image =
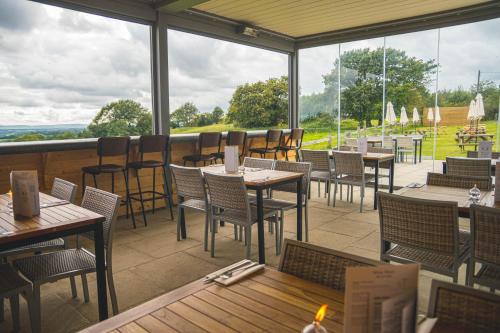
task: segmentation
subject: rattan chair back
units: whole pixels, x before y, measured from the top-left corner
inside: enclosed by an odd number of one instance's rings
[[[329,151],[325,150],[301,150],[302,160],[303,162],[307,162],[311,163],[311,171],[325,171],[330,172],[332,168],[330,162],[331,160],[329,155]]]
[[[112,246],[112,242],[115,220],[116,222],[117,212],[120,205],[120,196],[98,189],[87,186],[82,200],[81,207],[99,214],[105,217],[105,221],[103,223],[104,243],[109,253]]]
[[[357,151],[357,147],[355,146],[342,145],[338,147],[338,151],[342,151],[355,152]]]
[[[479,154],[478,151],[467,151],[467,158],[478,158]],[[492,152],[492,159],[500,159],[500,152]]]
[[[300,128],[293,128],[291,131],[290,135],[288,137],[284,146],[290,149],[300,149],[302,145],[302,142],[304,133],[304,129]]]
[[[378,147],[368,147],[367,150],[370,153],[388,154],[392,154],[393,153],[393,149],[392,148]]]
[[[75,200],[75,198],[77,190],[77,185],[74,184],[70,182],[59,178],[55,178],[53,184],[51,191],[51,195],[59,199],[69,201],[67,202],[73,203]]]
[[[468,158],[458,157],[446,157],[446,174],[460,176],[490,177],[491,177],[491,159]]]
[[[274,168],[274,165],[275,161],[271,159],[254,158],[250,157],[245,157],[243,163],[243,167],[251,168],[255,168],[268,169],[270,170]]]
[[[244,156],[246,152],[247,132],[241,131],[230,131],[227,133],[226,142],[226,146],[237,146],[241,147],[241,149],[240,156]]]
[[[396,139],[396,141],[398,148],[405,149],[413,149],[413,137],[409,136],[398,136]]]
[[[470,210],[471,232],[471,237],[472,247],[471,254],[474,261],[495,265],[500,272],[500,209],[476,205],[472,205]]]
[[[358,139],[356,138],[346,138],[345,141],[345,143],[347,146],[356,147],[358,146]]]
[[[333,155],[335,168],[335,173],[338,175],[364,176],[364,165],[363,158],[361,153],[353,152],[349,152],[333,151]]]
[[[434,173],[427,173],[427,185],[443,186],[459,188],[470,189],[476,185],[479,189],[484,190],[491,190],[492,186],[492,181],[490,177],[458,176],[454,175]]]
[[[383,142],[382,143],[382,147],[387,149],[391,149],[392,152],[394,149],[394,141],[392,137],[390,136],[384,136]]]
[[[177,195],[186,198],[197,199],[206,201],[207,196],[205,184],[202,172],[199,168],[191,167],[185,167],[172,164],[170,167],[176,187]]]
[[[303,174],[301,187],[303,195],[307,197],[308,193],[309,186],[311,173],[311,163],[307,162],[293,162],[278,160],[275,163],[274,170],[301,173]],[[280,191],[293,193],[297,193],[297,185],[294,183],[289,183],[271,187],[275,191]]]
[[[298,277],[303,279],[324,285],[339,290],[345,290],[345,276],[346,268],[352,266],[375,266],[383,263],[380,262],[322,247],[305,242],[301,242],[285,238],[282,250],[278,270]]]
[[[440,323],[447,324],[458,329],[462,332],[480,332],[489,333],[500,332],[500,296],[469,287],[443,281],[433,280],[432,284],[427,316],[432,318],[437,317]]]
[[[382,192],[378,192],[378,205],[379,211],[381,239],[382,243],[388,242],[412,248],[434,252],[440,254],[452,256],[457,255],[459,250],[458,217],[458,202],[452,202],[422,199],[403,196]]]
[[[250,219],[250,209],[247,191],[243,177],[226,175],[214,174],[207,172],[205,174],[205,178],[208,188],[211,207],[226,210],[237,210],[244,214],[246,213]]]

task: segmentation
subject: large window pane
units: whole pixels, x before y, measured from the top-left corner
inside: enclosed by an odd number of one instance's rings
[[[288,55],[173,30],[168,30],[169,58],[170,109],[172,133],[185,133],[215,131],[224,131],[232,129],[259,129],[277,127],[288,127],[288,83],[287,79],[288,63]]]
[[[141,25],[22,0],[1,0],[0,5],[0,106],[2,117],[0,128],[0,142],[60,139],[114,135],[135,135],[151,132],[150,26]]]
[[[305,128],[304,147],[310,149],[323,149],[330,148],[337,145],[338,119],[338,45],[329,45],[321,47],[300,50],[299,57],[299,69],[300,89],[299,110],[300,126]]]

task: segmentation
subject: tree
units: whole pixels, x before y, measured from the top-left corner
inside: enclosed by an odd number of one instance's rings
[[[171,125],[173,128],[193,126],[197,126],[195,122],[198,115],[199,111],[195,105],[191,102],[186,102],[174,111],[171,115]]]
[[[19,136],[14,139],[15,142],[34,141],[39,141],[46,140],[46,136],[40,133],[33,132],[31,133],[27,133]]]
[[[222,119],[224,115],[224,113],[223,109],[218,106],[216,106],[213,110],[211,114],[211,119],[215,125],[216,124],[219,123]]]
[[[272,78],[264,82],[260,81],[250,84],[238,86],[232,97],[228,111],[227,120],[240,127],[247,128],[272,127],[287,123],[288,115],[288,80],[285,75],[280,78]]]
[[[81,135],[83,137],[122,136],[131,135],[143,135],[152,133],[152,114],[140,104],[132,100],[121,100],[107,104],[100,110],[86,129]]]

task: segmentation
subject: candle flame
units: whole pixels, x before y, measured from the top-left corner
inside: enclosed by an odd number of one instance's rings
[[[12,197],[12,192],[10,189],[9,192],[7,194],[11,199]]]
[[[319,309],[316,314],[315,319],[316,322],[320,322],[324,319],[328,306],[328,304],[323,304]]]

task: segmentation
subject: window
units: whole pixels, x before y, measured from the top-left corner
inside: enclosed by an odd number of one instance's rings
[[[266,129],[276,127],[288,128],[288,55],[215,39],[172,30],[168,30],[169,58],[170,114],[171,133],[191,133],[213,131],[224,131],[234,129]]]
[[[63,139],[117,135],[134,135],[151,132],[151,86],[150,53],[150,26],[88,14],[23,0],[2,0],[0,4],[0,109],[3,117],[0,126],[0,142]]]

